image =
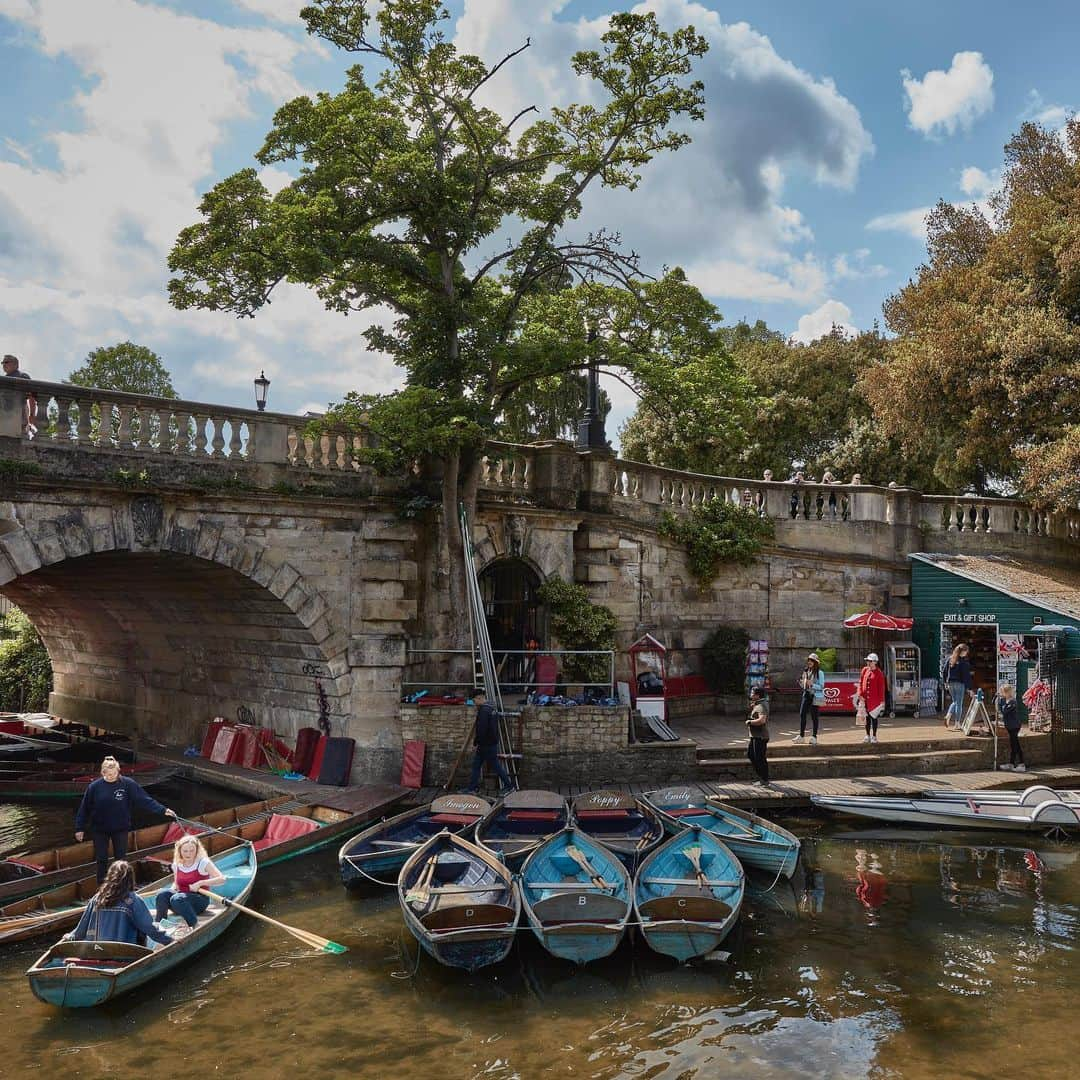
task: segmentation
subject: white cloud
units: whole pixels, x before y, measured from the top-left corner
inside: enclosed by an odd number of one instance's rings
[[[865,226],[868,230],[877,231],[894,231],[901,232],[920,240],[925,240],[926,234],[926,219],[933,208],[929,206],[923,206],[904,211],[894,212],[879,215],[871,219]]]
[[[1022,119],[1036,122],[1052,129],[1059,129],[1063,128],[1067,120],[1078,112],[1074,106],[1046,103],[1038,91],[1032,88],[1028,95],[1026,107],[1021,115]]]
[[[982,169],[974,166],[969,166],[962,171],[960,182],[960,188],[966,194],[976,199],[982,198],[993,190],[997,185],[997,180]]]
[[[970,128],[976,119],[991,109],[994,102],[992,70],[978,51],[956,52],[948,71],[930,70],[920,81],[906,69],[901,72],[905,94],[910,127],[928,136],[944,133],[950,135],[962,128]]]
[[[797,328],[792,337],[794,341],[807,344],[830,333],[835,327],[847,334],[857,333],[856,327],[851,323],[852,315],[851,309],[845,304],[835,299],[829,299],[815,310],[804,315],[799,319]]]
[[[841,253],[833,258],[831,268],[831,275],[834,280],[877,278],[887,277],[890,272],[888,268],[880,264],[870,263],[871,252],[869,248],[860,248],[851,253]]]
[[[806,304],[813,302],[822,296],[827,286],[828,276],[824,267],[811,254],[799,259],[790,256],[778,258],[774,264],[758,265],[733,259],[707,259],[689,264],[686,268],[689,277],[707,294],[717,297],[761,302]]]
[[[235,6],[266,18],[285,23],[295,23],[300,26],[299,12],[308,0],[231,0]]]

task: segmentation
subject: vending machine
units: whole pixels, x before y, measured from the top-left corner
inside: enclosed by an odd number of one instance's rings
[[[901,710],[910,710],[912,716],[918,716],[920,711],[921,669],[921,657],[919,647],[910,641],[890,642],[885,645],[885,678],[891,704],[890,715],[894,715]]]

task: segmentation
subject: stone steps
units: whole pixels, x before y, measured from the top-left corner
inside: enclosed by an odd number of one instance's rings
[[[769,756],[770,779],[801,779],[856,776],[875,776],[914,773],[939,773],[976,770],[990,767],[988,752],[979,747],[894,753],[884,752],[881,743],[867,746],[868,753],[851,753],[810,756],[787,755],[786,751]],[[744,757],[699,758],[696,779],[728,778],[735,780],[751,779],[755,776],[744,751]]]
[[[974,738],[964,739],[959,738],[896,740],[882,741],[874,744],[863,743],[860,736],[844,742],[837,742],[834,735],[813,745],[808,742],[797,744],[786,738],[772,738],[769,743],[770,758],[814,758],[838,755],[847,756],[874,756],[884,754],[915,754],[946,751],[982,750],[993,745],[987,740]],[[734,760],[746,757],[746,739],[720,746],[698,746],[698,761]]]

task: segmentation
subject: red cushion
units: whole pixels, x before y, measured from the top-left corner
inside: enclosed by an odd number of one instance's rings
[[[237,734],[237,728],[230,726],[223,726],[218,732],[209,760],[219,763],[227,763]]]
[[[327,743],[327,736],[321,735],[315,745],[310,768],[307,773],[308,778],[317,782],[322,765]]]
[[[4,861],[30,868],[41,873],[46,872],[46,866],[32,862],[24,858],[10,857],[4,860]]]
[[[704,807],[684,807],[682,808],[664,808],[663,812],[672,817],[694,816],[706,812]]]
[[[410,740],[405,742],[404,747],[400,786],[419,790],[422,786],[422,778],[426,746],[425,742],[421,740]]]
[[[314,831],[320,827],[318,823],[308,818],[304,818],[291,815],[273,814],[270,819],[263,837],[255,842],[253,847],[258,851]]]
[[[190,835],[195,832],[204,833],[207,831],[205,827],[200,826],[197,828],[186,828],[177,823],[171,823],[162,839],[161,843],[174,843],[186,835]]]
[[[630,817],[630,811],[623,809],[597,809],[593,810],[583,810],[576,813],[577,819],[624,819]]]
[[[227,722],[223,719],[215,719],[208,724],[207,731],[201,746],[200,756],[207,758],[211,756],[216,740],[218,734],[221,729]]]
[[[558,821],[560,816],[558,811],[554,810],[511,810],[507,816],[508,820],[515,821],[524,821],[528,820],[539,821]]]
[[[460,814],[442,813],[440,814],[432,815],[429,820],[434,823],[443,824],[469,824],[478,820],[477,815]]]

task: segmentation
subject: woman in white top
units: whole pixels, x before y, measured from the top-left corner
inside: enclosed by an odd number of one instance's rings
[[[155,900],[156,916],[159,922],[166,918],[170,909],[182,917],[190,928],[196,928],[198,918],[209,905],[211,899],[202,893],[202,887],[214,888],[224,883],[226,879],[210,859],[204,846],[196,837],[190,835],[181,838],[175,843],[172,867],[174,877],[172,885],[158,893]]]

